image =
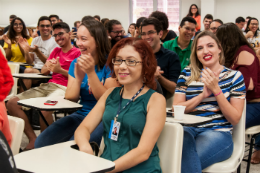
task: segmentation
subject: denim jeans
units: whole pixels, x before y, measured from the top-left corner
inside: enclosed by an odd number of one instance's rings
[[[230,132],[226,132],[211,130],[207,130],[199,128],[191,127],[184,127],[184,134],[183,145],[182,158],[181,173],[201,173],[203,169],[217,162],[220,162],[227,159],[232,155],[233,149],[233,145],[232,136]]]
[[[248,102],[246,106],[246,128],[248,128],[256,125],[260,125],[260,103],[252,103]],[[256,150],[260,150],[260,135],[258,136],[257,136],[255,140],[255,145],[256,143],[255,148]]]
[[[52,124],[41,133],[37,138],[35,142],[35,148],[38,148],[63,142],[69,141],[70,140],[74,140],[74,135],[75,131],[85,117],[85,116],[80,114],[76,112],[75,112],[70,115],[62,118]],[[101,141],[103,133],[103,124],[102,121],[92,133],[90,137],[90,142],[96,142],[99,146]]]

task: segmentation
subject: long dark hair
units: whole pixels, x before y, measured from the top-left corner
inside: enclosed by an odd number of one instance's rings
[[[130,26],[134,26],[134,28],[136,28],[136,24],[135,23],[131,23],[128,28],[128,33],[130,33],[129,28]]]
[[[97,48],[96,46],[96,49],[97,53],[99,62],[98,65],[102,68],[106,63],[106,58],[108,55],[110,51],[110,44],[108,38],[107,32],[105,28],[102,23],[95,20],[88,20],[82,22],[81,26],[85,26],[88,30],[91,35],[95,40]]]
[[[249,30],[250,32],[249,25],[250,25],[252,20],[257,20],[258,24],[259,24],[259,23],[258,19],[254,18],[250,18],[247,23],[247,26],[245,30],[246,34]],[[257,31],[256,31],[254,35],[256,38],[257,34]],[[259,26],[258,29],[257,30],[259,30]]]
[[[225,66],[229,68],[233,65],[236,58],[235,55],[238,50],[241,46],[246,45],[252,49],[254,51],[253,47],[250,44],[245,37],[240,29],[233,23],[227,23],[218,27],[216,34],[220,42],[224,52],[225,60]]]
[[[192,17],[193,15],[191,11],[192,6],[195,6],[197,9],[197,11],[195,15],[196,18],[199,14],[200,16],[198,6],[196,4],[192,4],[190,7],[189,11],[186,17]]]
[[[30,37],[27,33],[26,27],[24,22],[21,18],[17,17],[13,19],[10,25],[7,35],[8,37],[11,41],[13,44],[15,41],[16,33],[14,29],[14,24],[16,20],[22,21],[21,22],[23,26],[23,28],[21,34],[23,38],[29,39]]]

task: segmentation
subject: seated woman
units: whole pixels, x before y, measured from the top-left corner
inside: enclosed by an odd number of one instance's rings
[[[245,36],[248,41],[257,52],[260,48],[260,35],[259,26],[259,22],[257,18],[250,18],[248,21],[247,26],[244,33]]]
[[[78,30],[77,35],[77,44],[81,52],[81,56],[78,58],[72,61],[69,71],[68,83],[65,98],[72,101],[77,102],[80,98],[80,104],[82,104],[83,108],[74,113],[59,120],[50,125],[50,126],[39,135],[35,142],[35,148],[42,147],[74,139],[74,133],[77,128],[90,111],[95,105],[97,101],[109,87],[119,86],[115,80],[105,80],[109,77],[110,73],[109,68],[105,66],[106,61],[106,57],[109,53],[110,49],[107,33],[103,25],[99,22],[95,20],[91,20],[82,23]],[[103,131],[103,126],[101,122],[90,139],[91,143],[93,141],[99,144],[101,140]]]
[[[18,18],[18,17],[13,19],[10,25],[7,35],[4,35],[3,38],[5,42],[3,47],[6,53],[6,57],[8,61],[17,62],[22,62],[26,63],[28,58],[29,60],[30,58],[29,52],[25,53],[19,44],[19,41],[26,39],[30,46],[33,39],[32,37],[28,36],[26,28],[24,21],[20,18]],[[23,73],[25,69],[25,67],[24,66],[20,66],[20,73]]]
[[[88,153],[93,154],[92,150],[89,143],[90,135],[99,124],[103,121],[104,131],[103,135],[105,146],[104,151],[101,157],[115,162],[115,169],[111,172],[161,172],[160,161],[158,154],[158,148],[156,144],[158,138],[164,126],[166,117],[165,114],[166,102],[163,96],[153,90],[156,86],[154,75],[157,65],[155,57],[149,44],[144,40],[132,38],[126,38],[121,40],[114,46],[109,55],[107,63],[113,72],[112,77],[117,79],[119,83],[124,86],[107,90],[98,102],[78,128],[75,133],[75,139],[81,151]]]
[[[231,127],[237,124],[241,117],[244,105],[245,93],[245,85],[241,72],[229,69],[224,66],[224,55],[220,43],[214,34],[208,31],[203,31],[194,39],[191,56],[191,63],[190,67],[183,70],[178,80],[174,98],[173,105],[181,105],[186,106],[185,113],[194,114],[192,115],[211,117],[213,121],[194,127],[184,127],[184,134],[182,158],[182,173],[201,173],[203,169],[215,163],[228,159],[231,155],[233,151],[233,145],[232,136],[230,132]]]
[[[227,23],[219,27],[217,31],[216,35],[221,43],[224,52],[225,58],[225,66],[234,70],[238,70],[243,74],[246,88],[246,98],[247,102],[246,109],[246,128],[248,128],[256,125],[260,125],[260,113],[259,115],[260,109],[260,70],[259,61],[253,48],[250,43],[248,43],[242,32],[235,24],[231,23]],[[255,146],[256,153],[255,151],[251,160],[252,163],[260,163],[260,136],[258,136],[255,141],[256,145]]]

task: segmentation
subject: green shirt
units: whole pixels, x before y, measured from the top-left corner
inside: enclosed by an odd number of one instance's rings
[[[190,64],[190,57],[191,53],[192,39],[190,42],[187,48],[183,49],[183,50],[179,47],[177,42],[179,37],[177,37],[173,40],[171,40],[164,42],[163,47],[164,45],[164,48],[171,50],[175,52],[176,52],[179,57],[181,65],[181,71],[187,66]]]
[[[144,94],[136,98],[135,101],[130,103],[119,115],[117,121],[121,123],[120,128],[118,134],[118,140],[116,141],[108,138],[111,125],[111,120],[113,120],[117,113],[119,103],[120,99],[120,93],[121,87],[117,87],[119,88],[115,88],[107,98],[105,106],[105,110],[102,119],[104,130],[103,134],[105,146],[104,151],[101,157],[109,160],[114,161],[121,157],[133,149],[137,147],[140,141],[141,136],[146,123],[147,109],[147,105],[151,96],[155,91],[150,89]],[[123,171],[123,173],[161,173],[160,161],[159,156],[159,151],[156,143],[149,158],[149,159],[127,170]],[[122,99],[121,107],[125,106],[129,99]]]

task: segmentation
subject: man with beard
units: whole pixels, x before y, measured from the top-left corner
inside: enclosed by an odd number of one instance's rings
[[[164,42],[163,46],[167,49],[174,51],[179,57],[179,58],[181,65],[181,71],[187,66],[190,64],[190,58],[192,42],[191,38],[194,36],[196,25],[197,23],[194,18],[190,17],[184,17],[182,20],[178,29],[179,31],[179,36],[172,40]]]
[[[118,20],[109,20],[106,25],[107,33],[108,31],[108,36],[110,37],[111,41],[111,48],[120,40],[123,38],[125,38],[123,34],[123,28],[121,24]]]
[[[24,72],[25,73],[41,73],[41,70],[54,48],[59,47],[59,46],[55,41],[54,36],[53,38],[51,34],[52,28],[51,20],[47,16],[43,16],[38,20],[38,24],[37,28],[40,32],[40,36],[34,38],[31,44],[31,47],[29,47],[29,44],[23,44],[21,45],[24,49],[29,50],[30,54],[29,58],[31,58],[26,61],[30,64],[34,64],[33,68],[26,68]],[[32,82],[36,83],[38,81],[27,79],[23,79],[24,83],[27,89],[31,88]],[[25,43],[27,42],[22,42]]]
[[[147,41],[153,50],[155,56],[157,60],[157,69],[155,73],[155,77],[158,81],[162,87],[163,93],[163,94],[166,98],[167,92],[174,94],[177,81],[179,77],[181,69],[180,63],[178,55],[174,52],[170,50],[166,49],[160,44],[160,40],[163,34],[163,28],[161,22],[157,19],[153,17],[149,17],[151,18],[144,19],[142,22],[141,27],[141,38],[146,41]]]
[[[67,87],[68,79],[68,72],[71,62],[75,59],[80,56],[81,53],[80,50],[72,46],[70,40],[71,34],[69,25],[63,22],[60,22],[53,25],[53,36],[55,40],[60,47],[56,47],[51,53],[45,64],[41,69],[41,73],[47,75],[53,72],[52,77],[48,83],[43,83],[38,87],[32,88],[11,98],[7,103],[8,112],[13,116],[21,118],[25,121],[25,127],[24,131],[26,135],[29,139],[29,143],[25,149],[26,150],[33,149],[35,140],[36,140],[36,136],[25,113],[24,112],[22,106],[18,105],[17,101],[25,99],[41,97],[46,97],[65,96],[65,92]],[[42,111],[43,116],[44,116],[49,124],[53,124],[52,111]],[[40,119],[41,131],[43,131],[46,127],[46,126],[42,119]]]

